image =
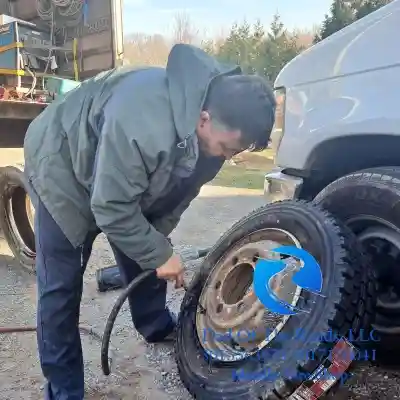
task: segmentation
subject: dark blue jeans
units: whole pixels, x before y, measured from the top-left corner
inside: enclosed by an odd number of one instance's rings
[[[85,244],[79,248],[74,248],[67,239],[41,202],[36,203],[35,218],[36,260],[38,295],[37,324],[38,328],[37,335],[39,353],[42,370],[47,382],[45,398],[49,400],[82,400],[84,396],[84,372],[80,334],[78,329],[83,282],[83,276],[97,232],[89,235]],[[146,340],[153,342],[161,340],[173,330],[175,324],[166,306],[166,282],[155,278],[149,278],[129,299],[130,307],[133,323],[136,329]],[[126,285],[142,271],[138,265],[111,244],[119,268]]]

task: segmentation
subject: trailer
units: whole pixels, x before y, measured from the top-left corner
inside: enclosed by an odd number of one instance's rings
[[[34,211],[25,187],[23,172],[23,146],[25,134],[30,123],[36,117],[56,98],[86,79],[106,70],[122,65],[124,61],[122,10],[122,0],[71,0],[62,2],[55,0],[0,0],[0,228],[14,256],[21,265],[34,272],[35,248],[33,221]]]

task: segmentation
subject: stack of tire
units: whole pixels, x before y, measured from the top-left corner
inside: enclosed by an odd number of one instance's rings
[[[372,336],[380,342],[373,344],[379,361],[395,363],[400,350],[400,276],[396,270],[400,265],[400,258],[397,253],[400,248],[400,167],[384,167],[360,171],[338,179],[321,191],[311,202],[287,201],[272,203],[253,212],[241,220],[222,236],[205,259],[187,291],[182,304],[176,344],[176,359],[181,378],[189,392],[197,399],[266,399],[271,400],[288,399],[301,384],[296,373],[289,376],[283,372],[295,367],[300,374],[313,372],[323,362],[322,358],[295,355],[296,340],[285,342],[282,349],[285,354],[284,360],[280,359],[260,357],[258,363],[254,357],[236,362],[222,362],[202,357],[204,350],[195,329],[200,296],[207,283],[207,279],[216,263],[242,238],[263,229],[279,228],[290,232],[300,240],[301,246],[319,260],[325,280],[326,299],[312,295],[313,305],[311,313],[302,316],[302,325],[311,332],[332,330],[346,337],[350,328],[355,338],[362,329],[365,336],[374,331]],[[316,356],[321,348],[331,348],[334,344],[313,340],[311,334],[309,340],[301,342],[305,349]],[[239,369],[248,372],[253,379],[232,381],[232,372]],[[256,373],[266,369],[276,373],[277,378],[272,381]],[[366,349],[371,345],[358,342],[356,346]]]
[[[382,343],[380,351],[380,358],[386,362],[398,364],[398,357],[400,353],[400,276],[398,272],[400,267],[400,167],[390,167],[386,166],[359,171],[340,178],[329,185],[316,196],[314,202],[330,212],[335,217],[345,223],[353,232],[362,244],[370,262],[373,266],[378,277],[379,290],[373,327],[380,335]]]
[[[0,167],[0,226],[2,233],[12,252],[19,264],[31,272],[35,272],[35,257],[34,220],[34,210],[26,189],[23,171],[15,166]]]
[[[286,201],[273,203],[256,210],[238,222],[220,238],[203,261],[188,289],[182,302],[176,341],[176,360],[182,381],[191,394],[197,399],[285,399],[301,384],[295,375],[278,378],[271,382],[264,379],[232,382],[232,369],[239,369],[255,372],[268,366],[278,373],[289,366],[299,371],[312,372],[321,362],[319,358],[310,359],[298,357],[291,342],[286,342],[284,350],[288,355],[284,361],[271,358],[255,362],[254,358],[233,362],[214,361],[203,357],[204,350],[195,329],[201,293],[214,266],[237,242],[257,231],[272,228],[279,228],[293,233],[301,241],[301,247],[318,258],[324,276],[325,298],[311,294],[302,300],[312,306],[310,313],[303,316],[302,325],[311,330],[325,331],[331,329],[346,335],[351,329],[355,335],[362,330],[374,329],[381,335],[380,350],[400,351],[400,290],[400,276],[396,270],[400,265],[400,167],[382,167],[374,169],[359,171],[338,179],[320,192],[312,202]],[[22,171],[14,167],[0,168],[0,227],[15,257],[22,266],[34,272],[35,252],[32,208],[26,190]],[[319,348],[331,346],[311,335],[303,344],[310,352],[317,354]]]

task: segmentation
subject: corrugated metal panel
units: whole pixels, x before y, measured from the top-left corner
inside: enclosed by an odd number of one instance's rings
[[[4,1],[0,1],[0,14],[8,14],[10,13],[9,6],[6,1],[2,0]]]
[[[65,46],[72,47],[72,40],[77,37],[78,41],[79,77],[82,79],[92,76],[101,71],[109,69],[120,64],[123,57],[122,7],[122,0],[88,0],[88,13],[86,26],[83,22],[78,26],[73,28],[68,28],[63,32],[58,35],[58,46],[66,39]],[[17,0],[12,2],[14,13],[14,17],[38,23],[42,23],[38,17],[36,10],[36,0]],[[74,77],[74,72],[73,57],[72,52],[63,52],[58,59],[59,69],[59,75]],[[9,0],[0,0],[0,13],[10,14],[9,4]]]
[[[13,1],[12,4],[14,15],[11,16],[25,20],[31,20],[36,17],[37,17],[36,6],[36,0],[32,1],[33,0],[16,0],[18,1]]]

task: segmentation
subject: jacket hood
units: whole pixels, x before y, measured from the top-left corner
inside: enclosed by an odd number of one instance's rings
[[[215,77],[223,75],[237,75],[242,73],[241,67],[237,66],[224,64],[219,62],[211,56],[199,48],[185,44],[175,44],[169,55],[166,69],[169,91],[171,105],[173,113],[174,122],[179,138],[183,141],[194,133],[210,83]]]

